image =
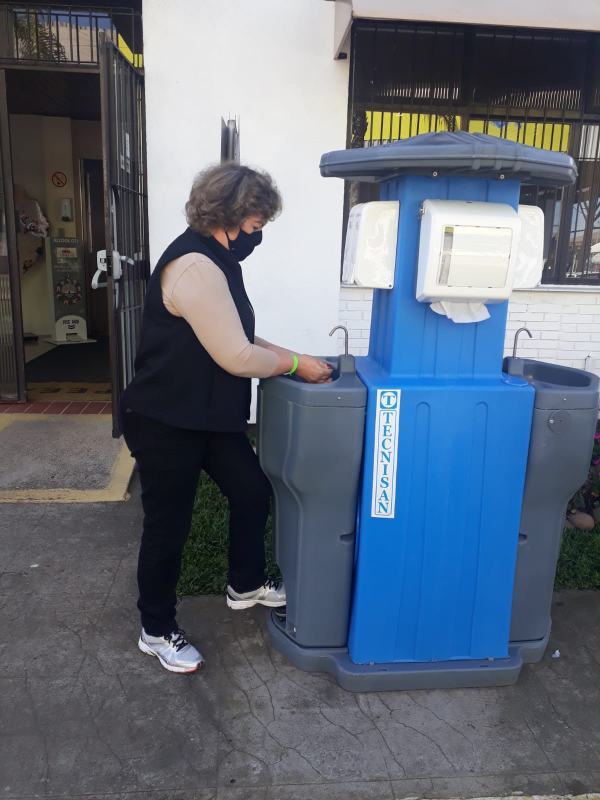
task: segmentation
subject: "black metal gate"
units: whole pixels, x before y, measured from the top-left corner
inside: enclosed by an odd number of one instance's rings
[[[563,189],[522,186],[521,203],[539,205],[546,215],[543,283],[600,286],[600,35],[594,33],[442,24],[368,21],[360,20],[353,23],[348,136],[348,147],[369,147],[428,132],[461,130],[484,133],[538,147],[570,153],[578,164],[579,176],[577,185]],[[352,184],[348,194],[348,205],[378,197],[378,185]]]
[[[107,248],[104,262],[98,265],[106,269],[109,313],[109,333],[111,353],[111,368],[113,431],[115,437],[120,435],[118,408],[121,393],[130,382],[134,373],[134,360],[139,341],[143,306],[149,269],[145,136],[144,81],[141,75],[107,38],[101,45],[100,53],[106,240]]]
[[[24,364],[25,364],[22,321],[19,266],[13,196],[12,164],[10,142],[9,120],[7,102],[5,70],[0,69],[0,402],[24,402],[26,395]]]

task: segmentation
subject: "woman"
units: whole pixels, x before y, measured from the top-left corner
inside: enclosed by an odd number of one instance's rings
[[[292,352],[255,337],[254,312],[245,291],[240,263],[261,243],[263,226],[281,212],[281,197],[268,174],[231,163],[208,168],[195,179],[186,209],[189,228],[169,246],[158,262],[148,284],[135,377],[123,395],[121,410],[123,435],[139,467],[144,520],[138,567],[139,601],[142,625],[139,647],[172,672],[194,672],[203,662],[202,656],[184,637],[175,618],[176,592],[183,548],[190,529],[194,500],[201,471],[205,469],[230,501],[229,573],[226,604],[233,609],[246,609],[258,603],[270,607],[286,605],[284,585],[265,578],[264,531],[270,504],[270,488],[246,435],[251,399],[251,379],[294,373],[305,381],[317,383],[330,380],[331,368],[317,358]]]

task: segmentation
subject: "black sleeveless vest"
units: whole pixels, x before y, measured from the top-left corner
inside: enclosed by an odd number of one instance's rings
[[[244,330],[250,342],[254,343],[254,312],[246,294],[240,265],[231,252],[212,237],[204,237],[189,228],[169,246],[160,259],[148,282],[142,325],[141,339],[135,363],[135,377],[123,394],[122,405],[143,415],[174,427],[195,430],[227,432],[245,431],[250,414],[251,380],[232,375],[220,367],[205,350],[187,321],[170,313],[164,306],[160,281],[161,270],[170,262],[189,253],[201,253],[210,258],[224,273]]]

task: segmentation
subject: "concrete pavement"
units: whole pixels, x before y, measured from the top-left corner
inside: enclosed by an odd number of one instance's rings
[[[299,672],[268,646],[263,609],[232,613],[220,597],[183,598],[178,619],[207,659],[206,668],[190,676],[172,675],[137,649],[135,566],[141,521],[139,491],[126,503],[71,505],[3,505],[0,515],[0,798],[42,797],[165,800],[393,800],[410,797],[440,798],[585,793],[600,790],[600,594],[569,591],[556,596],[551,646],[543,663],[525,668],[518,684],[510,688],[354,695],[341,690],[330,676]],[[550,658],[557,648],[562,657]]]

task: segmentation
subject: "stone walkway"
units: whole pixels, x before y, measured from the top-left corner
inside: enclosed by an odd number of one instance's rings
[[[517,685],[510,688],[354,695],[341,690],[330,676],[299,672],[268,646],[263,611],[229,612],[222,597],[186,598],[181,602],[179,620],[208,660],[204,671],[188,676],[171,675],[137,649],[135,566],[141,520],[138,491],[128,503],[73,505],[6,505],[0,508],[0,797],[10,798],[52,797],[172,800],[384,800],[412,797],[478,797],[514,794],[579,794],[600,788],[600,595],[595,593],[560,593],[555,600],[552,644],[543,663],[525,668]]]

